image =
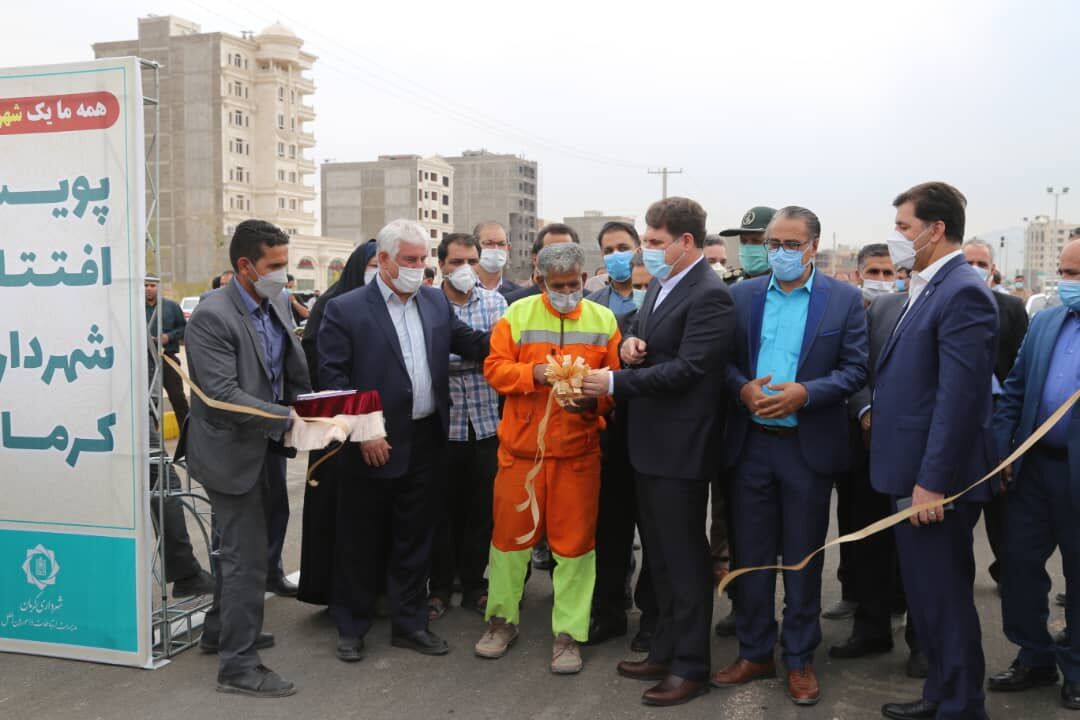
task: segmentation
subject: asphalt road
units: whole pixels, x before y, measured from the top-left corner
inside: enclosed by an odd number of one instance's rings
[[[792,705],[781,680],[763,681],[733,690],[717,690],[680,708],[654,709],[640,705],[640,693],[649,686],[616,676],[615,663],[630,656],[629,637],[584,649],[585,669],[577,676],[554,676],[549,672],[551,584],[546,572],[534,573],[526,590],[519,641],[505,658],[495,661],[476,659],[471,648],[484,629],[481,617],[455,607],[432,627],[452,645],[450,655],[434,659],[389,646],[389,621],[378,620],[368,638],[366,660],[345,665],[334,657],[335,632],[324,610],[278,597],[267,601],[265,628],[276,635],[278,645],[262,654],[263,662],[296,683],[300,691],[289,699],[263,700],[218,694],[214,689],[216,659],[190,649],[159,670],[147,671],[28,656],[0,654],[0,720],[98,719],[221,720],[320,718],[396,719],[470,718],[559,720],[617,718],[756,719],[842,720],[879,717],[881,703],[916,699],[922,686],[904,675],[905,650],[902,627],[896,627],[897,649],[891,654],[858,661],[830,661],[825,652],[827,645],[841,641],[850,633],[850,621],[823,621],[824,641],[815,665],[822,689],[822,702],[808,709]],[[985,570],[990,558],[982,527],[976,529],[979,574],[976,589],[989,673],[1006,668],[1016,652],[1001,633],[1000,601]],[[1058,688],[1046,688],[1014,695],[989,695],[989,714],[995,718],[1080,718],[1059,707]],[[293,460],[288,471],[293,511],[285,554],[287,571],[298,569],[303,463]],[[720,668],[736,656],[735,640],[713,638],[713,668]],[[835,575],[838,554],[833,550],[826,558],[825,606],[839,598]],[[1050,560],[1055,593],[1065,590],[1058,556]],[[1055,631],[1063,626],[1063,610],[1053,607],[1050,624]],[[729,611],[726,599],[715,607],[717,619]]]

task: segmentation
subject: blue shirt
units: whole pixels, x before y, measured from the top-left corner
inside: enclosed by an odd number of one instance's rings
[[[1066,315],[1055,344],[1044,385],[1040,404],[1036,420],[1036,426],[1040,425],[1070,397],[1080,385],[1080,311],[1073,310]],[[1067,447],[1070,417],[1067,413],[1047,434],[1042,441],[1049,446],[1063,449]]]
[[[760,347],[757,359],[756,377],[772,376],[770,385],[795,382],[808,313],[809,302],[816,271],[815,267],[804,285],[788,293],[781,289],[774,275],[770,280],[767,291],[763,315]],[[781,419],[763,419],[753,415],[752,420],[760,424],[783,427],[794,427],[798,425],[797,414],[793,413]],[[776,394],[766,388],[762,389],[767,394]]]
[[[431,375],[428,360],[422,320],[419,310],[416,292],[403,303],[400,298],[377,274],[377,283],[396,331],[404,363],[411,382],[413,393],[412,419],[417,420],[425,418],[435,413],[436,407]]]
[[[608,307],[617,318],[624,316],[628,314],[636,309],[632,292],[628,297],[624,297],[611,285],[607,286],[589,295],[588,299]]]
[[[469,438],[469,425],[471,424],[477,440],[496,436],[499,419],[498,395],[487,382],[483,374],[481,362],[462,359],[459,355],[451,354],[449,379],[450,411],[449,440],[453,442],[467,442]],[[474,288],[465,304],[461,305],[451,302],[454,312],[460,320],[475,330],[490,332],[507,308],[507,302],[500,292],[483,289],[479,285]]]
[[[255,330],[263,345],[264,359],[269,370],[275,401],[281,401],[284,396],[283,382],[284,368],[284,354],[287,331],[275,314],[270,312],[268,300],[264,299],[258,304],[234,277],[231,281],[243,300]]]

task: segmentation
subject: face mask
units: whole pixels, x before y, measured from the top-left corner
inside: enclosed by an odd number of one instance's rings
[[[492,273],[496,273],[502,270],[507,261],[507,251],[493,248],[485,248],[481,250],[480,265],[485,271]]]
[[[573,312],[583,298],[583,291],[580,290],[572,293],[566,294],[548,290],[548,294],[549,300],[553,308],[559,313],[564,315]]]
[[[803,252],[796,250],[779,249],[768,251],[768,263],[771,268],[776,279],[783,282],[790,282],[799,278],[806,269],[806,265],[803,261]]]
[[[645,289],[638,289],[636,288],[632,290],[632,298],[635,308],[640,309],[642,306],[646,296],[647,290]]]
[[[915,239],[911,240],[897,230],[893,230],[887,239],[888,248],[892,262],[897,266],[909,270],[913,269],[914,263],[919,253],[928,248],[929,243],[916,251],[914,244],[930,228],[927,228],[917,235]]]
[[[749,275],[759,275],[769,271],[769,265],[767,251],[764,245],[747,245],[740,245],[739,252],[740,263],[744,271]]]
[[[669,275],[672,269],[673,265],[678,263],[686,254],[686,249],[673,264],[666,263],[666,249],[647,248],[642,251],[643,262],[646,268],[652,276],[660,280],[666,279]]]
[[[604,256],[604,261],[609,277],[616,282],[624,282],[630,278],[631,274],[631,260],[634,254],[634,251],[619,251]]]
[[[715,273],[722,279],[727,279],[727,270],[725,266],[719,262],[714,263],[710,266]]]
[[[1057,287],[1059,297],[1064,305],[1068,306],[1071,310],[1080,310],[1080,281],[1074,280],[1059,280]]]
[[[906,280],[902,279],[898,279],[895,281],[896,291],[898,292],[902,292],[906,290],[907,286]]]
[[[985,268],[975,265],[970,265],[977,275],[982,283],[987,284],[989,277],[989,271]]]
[[[377,267],[374,268],[367,268],[364,273],[364,284],[366,285],[372,283],[378,271]]]
[[[1024,287],[1024,282],[1020,281],[1018,281],[1013,283],[1016,290],[1022,290]]]
[[[416,292],[422,284],[424,279],[424,267],[416,268],[401,267],[399,264],[398,271],[398,277],[392,281],[394,288],[401,293],[406,295],[410,295]]]
[[[862,292],[864,299],[869,301],[881,295],[893,293],[896,288],[896,284],[886,281],[868,279],[863,281]]]
[[[477,279],[476,274],[472,267],[466,264],[453,271],[447,277],[452,286],[459,292],[467,294],[475,287]]]
[[[254,287],[258,295],[263,298],[268,299],[279,296],[285,288],[288,282],[287,273],[284,267],[263,275],[258,275],[257,279],[254,283]]]

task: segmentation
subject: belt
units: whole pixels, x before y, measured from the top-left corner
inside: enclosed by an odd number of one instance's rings
[[[1058,461],[1064,462],[1068,462],[1068,449],[1048,445],[1044,442],[1040,442],[1032,449],[1047,458]]]
[[[766,425],[755,422],[751,422],[751,426],[755,429],[766,434],[781,437],[788,437],[797,435],[798,427],[778,426]]]

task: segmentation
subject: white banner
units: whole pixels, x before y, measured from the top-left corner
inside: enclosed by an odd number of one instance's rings
[[[134,57],[65,65],[0,70],[0,534],[0,649],[138,666],[150,665],[150,563],[148,537],[148,388],[144,290],[144,137],[140,66]]]

